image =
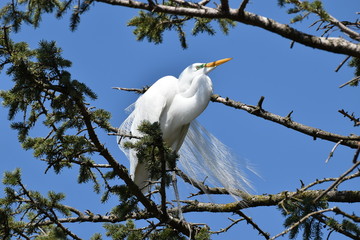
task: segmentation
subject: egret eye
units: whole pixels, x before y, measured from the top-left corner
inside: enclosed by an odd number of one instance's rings
[[[197,70],[198,70],[205,67],[206,65],[207,64],[202,64],[200,65],[199,65],[195,67],[196,69]]]

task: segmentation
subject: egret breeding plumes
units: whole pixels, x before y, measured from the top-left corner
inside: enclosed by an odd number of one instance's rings
[[[190,177],[201,182],[207,177],[214,185],[225,188],[231,193],[236,189],[244,190],[248,186],[248,182],[238,167],[234,157],[226,146],[208,132],[195,120],[205,109],[208,105],[210,98],[213,93],[213,87],[212,82],[207,74],[213,70],[218,66],[231,60],[231,58],[228,58],[208,63],[195,63],[185,68],[178,78],[171,76],[165,76],[157,81],[135,102],[133,111],[129,116],[121,125],[119,129],[119,134],[131,134],[134,136],[142,136],[137,127],[145,121],[149,121],[150,123],[159,122],[165,143],[174,151],[179,152],[180,158],[178,167],[184,171]],[[130,174],[134,182],[145,192],[148,190],[147,186],[149,182],[149,173],[145,164],[138,161],[135,150],[126,148],[125,147],[119,136],[118,141],[120,147],[130,160]],[[135,138],[129,141],[137,141]]]

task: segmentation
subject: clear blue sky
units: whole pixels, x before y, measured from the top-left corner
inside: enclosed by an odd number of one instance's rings
[[[218,30],[217,36],[200,35],[196,37],[190,36],[191,25],[187,27],[189,49],[183,50],[180,46],[176,32],[164,33],[164,44],[155,45],[146,41],[137,42],[131,28],[126,26],[127,21],[136,14],[137,10],[115,7],[97,3],[89,12],[84,15],[77,31],[69,32],[69,18],[55,20],[53,16],[46,16],[37,30],[24,26],[20,33],[13,36],[16,41],[27,41],[35,49],[40,40],[56,40],[58,45],[63,49],[63,55],[74,63],[71,69],[74,79],[84,82],[98,94],[98,100],[92,104],[99,108],[104,108],[112,113],[111,123],[117,127],[126,117],[125,108],[136,100],[137,96],[132,93],[115,91],[112,87],[141,87],[151,84],[161,77],[167,75],[178,76],[184,68],[194,62],[208,62],[228,57],[235,58],[211,72],[215,93],[248,104],[256,105],[261,95],[266,97],[263,106],[266,110],[284,116],[293,110],[293,120],[307,125],[343,135],[359,132],[347,119],[343,118],[337,111],[343,108],[348,111],[358,113],[359,89],[350,87],[339,89],[338,86],[352,78],[354,70],[344,66],[338,74],[333,71],[344,58],[343,56],[316,50],[296,44],[290,49],[290,41],[261,29],[239,24],[226,37]],[[261,177],[249,176],[255,188],[254,194],[273,194],[284,190],[293,191],[300,187],[300,179],[306,184],[325,177],[338,177],[352,165],[353,150],[343,147],[338,148],[330,162],[325,165],[325,160],[334,144],[321,140],[317,140],[273,123],[217,103],[210,103],[208,108],[198,119],[208,130],[229,146],[240,156],[248,160],[254,165]],[[102,214],[106,213],[111,205],[116,203],[116,199],[111,199],[108,204],[98,206],[100,196],[93,194],[90,185],[85,184],[81,185],[76,184],[77,169],[63,171],[62,175],[55,175],[50,171],[45,175],[46,164],[32,158],[32,153],[23,150],[17,140],[16,132],[9,129],[7,118],[7,111],[2,108],[0,112],[0,148],[3,153],[0,172],[10,171],[17,167],[22,168],[24,181],[30,189],[45,193],[49,190],[67,193],[65,204],[84,210],[89,209],[93,212]],[[244,210],[264,230],[273,235],[282,231],[282,218],[274,206]],[[275,19],[283,23],[289,23],[289,16],[276,5],[277,1],[258,0],[250,2],[247,10]],[[341,20],[354,20],[357,0],[350,0],[337,4],[332,1],[324,1],[327,10],[333,15]],[[258,233],[242,221],[224,235],[212,237],[218,239],[259,239]],[[187,217],[195,222],[207,222],[216,230],[227,226],[229,222],[226,214],[206,214],[198,213]],[[79,236],[87,239],[93,233],[103,231],[95,224],[67,225],[76,231]],[[120,163],[128,166],[127,161],[116,145],[115,138],[104,135],[102,139]],[[11,85],[9,78],[3,74],[0,83],[0,89],[8,89]],[[313,19],[293,25],[307,31]],[[44,133],[40,131],[32,133],[36,136]],[[339,188],[345,189],[346,185]]]

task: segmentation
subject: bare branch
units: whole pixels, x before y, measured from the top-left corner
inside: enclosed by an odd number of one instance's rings
[[[217,231],[210,231],[211,234],[218,234],[226,232],[235,225],[240,222],[246,219],[243,218],[235,220],[230,218],[228,218],[232,223],[228,226]]]
[[[223,98],[218,95],[214,95],[211,97],[211,101],[221,103],[228,106],[238,109],[244,110],[251,114],[262,118],[282,125],[297,131],[313,137],[314,139],[319,138],[333,142],[337,143],[342,140],[341,144],[353,148],[358,148],[359,144],[360,138],[359,136],[344,136],[324,131],[320,129],[304,125],[300,123],[295,122],[288,118],[284,117],[268,112],[263,109],[260,112],[258,106],[247,105],[243,103],[232,100],[228,98]]]
[[[359,80],[360,82],[360,76],[358,76],[345,83],[339,86],[339,88],[341,88],[347,85],[358,82]]]
[[[347,56],[339,65],[335,70],[335,72],[338,72],[343,65],[348,61],[349,58],[350,60],[350,56]]]
[[[360,165],[360,161],[358,161],[349,169],[338,178],[332,185],[321,194],[314,199],[314,202],[318,201],[320,199],[324,196],[330,191],[336,187],[342,182],[344,181],[346,176]],[[358,152],[360,148],[356,151]]]
[[[226,12],[230,11],[229,10],[229,5],[228,0],[220,0],[221,4],[221,11]]]
[[[253,223],[253,220],[241,211],[237,211],[235,212],[246,220],[248,224],[252,225],[254,229],[256,229],[259,233],[260,235],[264,236],[265,239],[269,239],[270,237],[269,233],[264,232],[254,221]]]
[[[341,22],[334,17],[330,15],[329,14],[330,18],[330,22],[336,26],[344,33],[350,37],[352,39],[357,40],[355,41],[360,41],[360,35],[359,33],[352,30],[346,26]]]
[[[323,183],[332,181],[336,181],[339,179],[337,178],[323,178],[325,179],[317,180],[311,183],[306,186],[302,187],[299,191],[303,191],[307,190],[312,187],[316,185],[322,184]],[[360,177],[360,172],[357,172],[353,174],[345,177],[343,179],[344,181],[359,177]]]
[[[325,160],[325,164],[326,163],[331,159],[329,158],[333,157],[333,155],[336,149],[343,140],[341,140],[334,145],[336,146],[334,146],[329,154],[328,158]]]
[[[340,214],[354,221],[355,222],[360,222],[360,217],[357,216],[353,214],[354,215],[347,214],[349,213],[344,212],[337,207],[336,208],[335,206],[334,211],[336,214]]]
[[[359,126],[360,124],[360,119],[355,117],[354,114],[351,114],[351,115],[346,112],[346,111],[342,109],[338,111],[340,113],[351,120],[352,121],[354,122],[354,126]]]
[[[242,14],[244,12],[247,5],[249,1],[250,0],[243,0],[238,10],[239,14]]]
[[[113,87],[112,88],[114,89],[126,91],[135,92],[141,94],[145,93],[148,88],[149,87],[144,87],[143,89],[129,88]]]

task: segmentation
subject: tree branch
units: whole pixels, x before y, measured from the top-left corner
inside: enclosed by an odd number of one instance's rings
[[[291,119],[292,110],[288,115],[284,117],[280,116],[264,110],[262,106],[264,99],[262,96],[259,101],[257,106],[249,105],[228,98],[224,98],[216,94],[212,95],[210,101],[220,103],[233,108],[243,110],[251,114],[276,123],[313,137],[314,139],[318,138],[330,141],[336,143],[353,148],[358,148],[360,144],[360,136],[353,135],[351,136],[345,136],[329,132],[316,128],[312,127],[296,122]],[[148,88],[139,89],[133,88],[124,88],[112,87],[115,89],[137,92],[138,93],[144,93]],[[117,133],[117,129],[115,128],[109,129],[109,130]]]
[[[268,195],[252,195],[246,200],[225,204],[207,203],[195,201],[181,201],[187,204],[182,207],[183,213],[206,212],[214,212],[212,213],[221,212],[223,213],[228,212],[238,214],[246,219],[248,223],[255,227],[256,225],[251,219],[244,214],[239,212],[240,210],[250,208],[262,206],[277,206],[282,201],[294,197],[297,199],[314,198],[322,193],[324,190],[309,190],[302,192],[284,192]],[[122,217],[112,215],[104,215],[96,214],[86,215],[77,210],[66,207],[79,216],[75,217],[59,218],[56,220],[60,223],[69,223],[92,222],[104,222],[116,223],[125,221],[128,219],[132,219],[136,220],[147,219],[156,217],[153,213],[145,210],[143,211],[132,212]],[[329,202],[351,203],[360,202],[360,191],[329,191],[325,196]],[[43,221],[37,224],[37,226],[41,226],[53,224],[53,222],[49,220]],[[175,215],[178,211],[176,207],[167,210]],[[256,228],[263,237],[269,235],[260,229]],[[341,214],[346,215],[340,212],[337,213]],[[358,220],[358,217],[353,219]]]
[[[182,207],[183,213],[194,212],[235,212],[239,210],[244,209],[262,206],[275,206],[285,199],[295,197],[298,199],[313,198],[313,199],[323,193],[323,190],[309,190],[302,192],[287,192],[287,191],[276,194],[266,195],[250,195],[250,197],[244,200],[225,204],[205,203],[196,201],[181,201],[187,204]],[[325,194],[327,201],[332,202],[344,202],[349,203],[360,202],[360,191],[330,191]],[[169,209],[169,211],[174,212],[177,210],[175,209]]]
[[[262,28],[286,38],[302,44],[306,46],[323,50],[335,53],[349,55],[355,57],[360,57],[360,45],[346,40],[342,38],[333,38],[319,37],[302,32],[295,29],[286,24],[282,24],[272,19],[248,12],[243,11],[240,15],[238,9],[229,9],[229,11],[225,12],[215,8],[211,8],[203,6],[202,8],[183,7],[158,4],[154,6],[143,2],[132,0],[97,0],[95,1],[113,5],[146,10],[154,12],[158,12],[170,14],[197,17],[216,19],[227,18],[238,22]]]
[[[250,0],[243,0],[238,10],[240,15],[241,14],[244,12],[244,11],[249,1]]]
[[[221,4],[221,11],[222,11],[227,13],[229,10],[229,5],[228,0],[220,0]]]
[[[349,169],[345,172],[327,189],[321,194],[314,199],[314,203],[320,199],[324,196],[330,191],[336,187],[342,182],[345,180],[346,176],[360,165],[360,161],[358,161]],[[359,150],[358,148],[357,153]]]
[[[57,225],[63,231],[68,235],[77,240],[82,240],[78,236],[62,225],[61,222],[59,222],[57,217],[53,209],[44,209],[38,202],[33,199],[30,193],[26,188],[20,180],[18,183],[19,185],[22,189],[25,194],[28,198],[30,202],[34,205],[36,209],[38,209],[40,213],[47,217],[51,223]],[[75,210],[71,208],[71,212]],[[47,211],[51,211],[51,215],[49,212]]]
[[[85,106],[81,100],[74,96],[73,96],[76,103],[84,119],[85,124],[90,138],[93,143],[98,150],[101,156],[105,158],[111,166],[116,174],[118,176],[122,179],[129,188],[129,189],[136,197],[146,208],[150,212],[157,218],[162,221],[164,221],[168,224],[184,234],[190,237],[196,234],[197,230],[195,227],[189,228],[189,225],[185,222],[178,219],[172,217],[158,209],[156,204],[151,200],[144,196],[139,188],[131,179],[126,168],[122,165],[117,162],[110,153],[107,148],[103,146],[98,138],[92,125],[91,118]]]
[[[357,216],[353,214],[351,215],[341,210],[337,207],[335,207],[334,211],[337,215],[338,214],[342,215],[354,221],[355,222],[360,222],[360,217]]]
[[[264,232],[253,220],[241,211],[236,211],[237,214],[241,216],[246,220],[248,224],[252,225],[254,229],[256,229],[259,233],[260,235],[264,236],[265,239],[269,239],[270,237],[269,233]]]
[[[251,114],[262,118],[282,125],[297,131],[313,137],[314,139],[319,138],[333,142],[337,143],[342,140],[341,144],[353,148],[358,148],[359,144],[360,138],[359,136],[344,136],[324,131],[320,129],[308,126],[292,121],[290,117],[284,117],[268,112],[263,109],[261,109],[257,106],[247,105],[243,103],[226,98],[223,98],[218,95],[214,95],[211,97],[211,101],[221,103],[228,106],[238,109],[244,110]]]
[[[273,240],[279,237],[284,235],[300,224],[305,221],[309,218],[315,215],[334,210],[334,208],[327,208],[329,209],[318,210],[320,211],[312,212],[310,213],[305,216],[288,228],[286,229],[282,232],[270,238],[270,240]]]

